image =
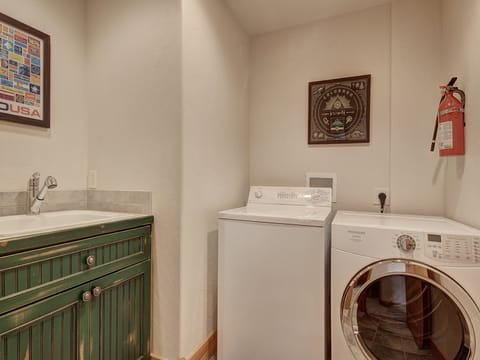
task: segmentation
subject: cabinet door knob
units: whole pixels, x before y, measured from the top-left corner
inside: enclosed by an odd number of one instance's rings
[[[95,287],[94,287],[92,291],[93,295],[93,296],[97,297],[101,295],[102,291],[101,287],[97,287],[99,286]]]
[[[82,301],[86,303],[90,301],[91,301],[92,297],[92,293],[89,291],[87,291],[82,294]]]
[[[95,256],[91,255],[86,258],[86,264],[89,266],[91,266],[95,265],[95,260],[96,262]]]

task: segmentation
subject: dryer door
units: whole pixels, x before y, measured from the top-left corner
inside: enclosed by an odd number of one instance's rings
[[[475,329],[479,329],[479,310],[475,303],[460,285],[443,273],[424,264],[400,259],[379,261],[360,271],[351,281],[343,296],[341,312],[343,331],[347,342],[356,359],[403,360],[408,359],[461,360],[474,359],[476,350]]]

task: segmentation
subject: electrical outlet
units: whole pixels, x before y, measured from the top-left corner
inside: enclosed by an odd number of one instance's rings
[[[380,201],[378,195],[381,193],[385,193],[387,196],[385,205],[388,206],[390,205],[390,193],[389,188],[374,188],[373,191],[373,204],[376,205],[380,205]]]
[[[90,189],[96,189],[97,185],[97,173],[95,170],[91,170],[88,172],[87,183],[87,188]]]

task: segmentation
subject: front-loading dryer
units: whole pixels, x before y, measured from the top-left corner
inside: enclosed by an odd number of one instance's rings
[[[332,225],[332,302],[332,360],[366,359],[395,360],[421,359],[428,360],[480,360],[480,231],[445,218],[435,217],[379,214],[341,211],[337,213]]]

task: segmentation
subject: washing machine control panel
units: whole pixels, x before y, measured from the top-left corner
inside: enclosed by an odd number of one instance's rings
[[[414,237],[410,235],[404,234],[405,235],[400,235],[397,239],[397,247],[402,250],[406,252],[413,251],[416,249],[416,241]]]
[[[426,234],[426,240],[425,255],[429,258],[447,262],[453,262],[463,264],[480,264],[480,237],[467,236],[463,235],[450,235]]]
[[[313,188],[291,187],[271,187],[267,186],[263,187],[257,186],[251,186],[248,203],[280,205],[293,205],[316,206],[324,206],[331,207],[332,197],[331,188]]]

